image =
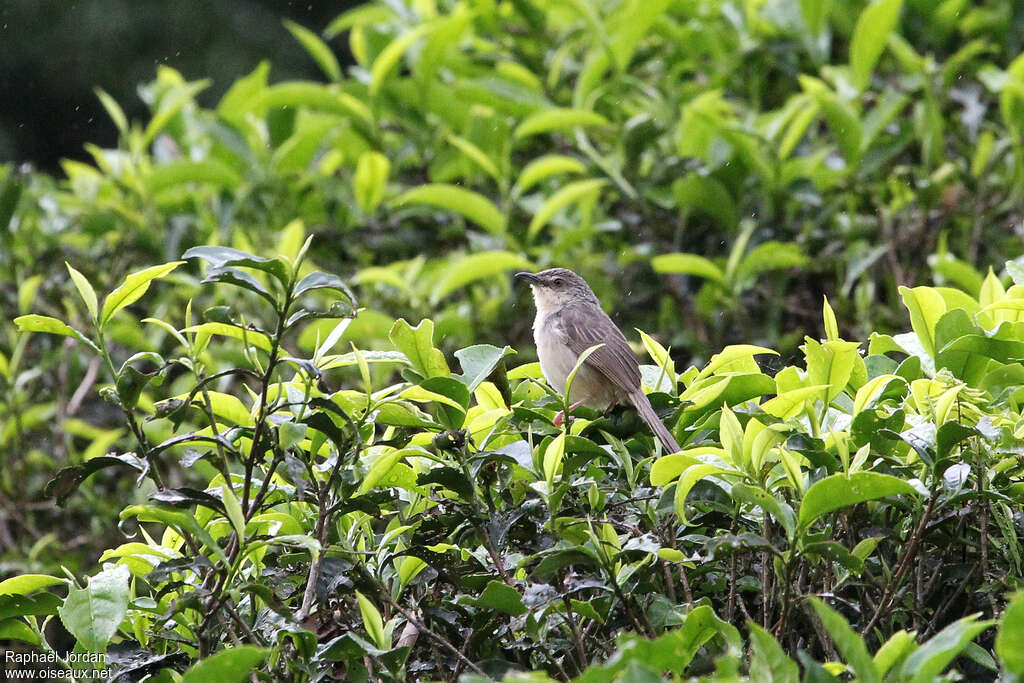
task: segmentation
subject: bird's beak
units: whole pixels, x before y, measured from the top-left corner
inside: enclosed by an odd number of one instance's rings
[[[532,273],[526,272],[517,272],[515,275],[516,278],[521,279],[526,281],[532,285],[542,285],[543,283],[541,279],[536,275]]]

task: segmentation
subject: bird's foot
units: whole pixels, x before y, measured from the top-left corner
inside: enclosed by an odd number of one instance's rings
[[[559,411],[555,416],[552,423],[557,427],[561,427],[565,421],[566,416],[565,411]],[[568,411],[570,418],[573,411],[585,402],[581,400],[576,402],[569,406]]]

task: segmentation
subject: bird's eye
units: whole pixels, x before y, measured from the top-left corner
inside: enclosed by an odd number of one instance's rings
[[[553,284],[558,287],[561,287],[564,283],[564,281],[560,278],[556,278],[553,280]]]

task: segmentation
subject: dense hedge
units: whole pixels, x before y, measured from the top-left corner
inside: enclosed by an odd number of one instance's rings
[[[1013,3],[851,2],[695,2],[427,2],[365,4],[325,28],[324,40],[345,35],[359,65],[344,73],[320,36],[288,24],[329,81],[271,83],[269,63],[237,81],[213,108],[201,105],[204,86],[164,67],[141,92],[153,116],[131,123],[111,97],[100,96],[121,134],[118,149],[90,149],[96,164],[64,163],[65,179],[5,167],[0,195],[3,326],[0,344],[3,571],[15,577],[0,584],[0,635],[46,648],[105,651],[117,669],[168,681],[199,659],[187,679],[206,680],[222,667],[275,679],[444,679],[534,671],[523,679],[637,680],[671,673],[722,680],[827,680],[848,668],[859,680],[931,680],[952,666],[972,678],[1019,674],[1022,608],[1006,601],[1020,583],[1020,475],[1024,270],[1019,263],[1024,79]],[[648,357],[644,385],[684,450],[665,455],[632,413],[578,413],[567,428],[551,421],[564,402],[543,384],[528,341],[532,310],[507,273],[554,264],[578,269]]]

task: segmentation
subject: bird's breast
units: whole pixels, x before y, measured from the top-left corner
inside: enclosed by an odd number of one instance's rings
[[[535,320],[534,329],[534,337],[542,372],[549,385],[559,393],[564,395],[568,376],[575,366],[578,356],[570,347],[561,341],[564,337],[563,331],[558,328],[558,317],[539,314]],[[602,409],[620,401],[616,389],[601,372],[588,363],[584,363],[574,378],[569,397],[571,402],[581,401],[591,407]]]
[[[568,346],[561,342],[561,332],[557,327],[557,318],[538,313],[534,326],[534,337],[542,372],[549,385],[560,393],[564,393],[566,380],[575,365],[577,356]]]

